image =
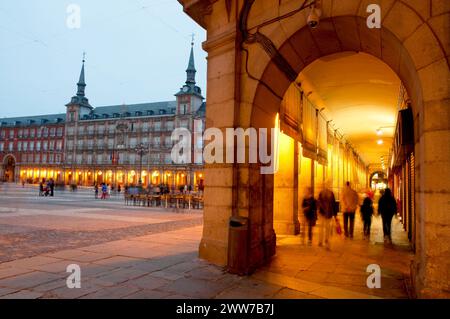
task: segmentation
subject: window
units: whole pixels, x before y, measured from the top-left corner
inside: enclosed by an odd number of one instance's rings
[[[9,151],[13,151],[13,146],[14,146],[13,142],[9,142]]]
[[[60,154],[56,154],[55,157],[55,163],[57,163],[57,164],[61,163],[61,155]]]
[[[136,155],[135,153],[131,153],[130,155],[129,153],[129,158],[130,164],[135,164],[136,160]]]
[[[10,138],[13,138],[14,136],[14,130],[10,130],[9,133]]]
[[[68,135],[72,136],[74,133],[74,128],[72,127],[68,127],[67,134]]]
[[[159,147],[160,143],[160,137],[158,136],[159,137],[154,137],[154,145]]]
[[[166,124],[167,129],[168,131],[172,131],[174,128],[174,122],[172,121],[168,121]]]
[[[49,150],[53,151],[54,149],[55,151],[55,141],[53,140],[52,139],[49,143]]]
[[[89,135],[93,135],[94,133],[94,126],[93,125],[89,125],[88,129],[88,133]]]
[[[30,129],[30,137],[33,138],[35,137],[35,129]]]
[[[33,162],[33,154],[28,154],[28,162],[31,163]]]
[[[161,123],[160,121],[156,121],[155,123],[154,121],[154,129],[155,131],[159,131],[161,127]]]
[[[1,132],[1,138],[5,138],[6,132],[7,131],[3,130]]]
[[[58,137],[62,137],[63,133],[63,131],[62,127],[58,127],[57,130],[57,135]]]
[[[105,128],[105,126],[104,125],[100,125],[99,127],[98,125],[98,134],[100,135],[104,134]]]
[[[50,136],[53,137],[56,135],[56,130],[53,126],[50,130]]]
[[[42,147],[43,145],[43,150],[46,151],[48,150],[48,142],[46,141],[44,141]]]
[[[72,122],[75,120],[75,112],[70,112],[69,115],[69,121]]]
[[[134,138],[130,138],[130,147],[133,148],[137,146],[137,138],[133,137]]]
[[[46,163],[47,161],[47,154],[43,154],[42,157],[42,163]]]
[[[58,140],[56,144],[56,149],[58,150],[62,150],[62,140]]]
[[[22,142],[19,141],[17,145],[17,150],[20,152],[22,149]]]
[[[168,153],[166,154],[165,155],[165,164],[171,164],[172,162],[171,155],[172,154]]]
[[[36,163],[39,163],[40,161],[40,156],[38,155],[36,155],[34,159],[35,164]]]
[[[36,150],[39,151],[41,150],[41,142],[39,141],[37,142],[36,143]]]
[[[29,149],[30,151],[34,151],[34,142],[32,141],[30,142],[29,143]],[[23,150],[26,151],[27,151],[28,147],[28,142],[23,142]]]
[[[26,137],[24,138],[28,137],[29,133],[29,130],[28,129],[24,129],[23,133],[23,137]]]
[[[53,154],[49,154],[48,157],[48,159],[49,163],[53,163],[54,161],[54,155]]]
[[[103,155],[101,154],[97,154],[97,161],[96,159],[97,164],[101,164],[102,162]]]
[[[166,136],[165,139],[165,146],[169,147],[172,146],[171,136]]]
[[[0,151],[3,151],[4,149],[4,142],[0,142]]]
[[[149,124],[148,122],[144,122],[142,125],[142,129],[145,133],[146,132],[149,130]]]
[[[81,164],[82,162],[82,154],[77,154],[76,157],[76,162],[77,164]]]
[[[93,158],[92,154],[88,154],[87,157],[87,164],[92,164],[92,156]]]
[[[108,148],[111,149],[114,147],[114,140],[113,138],[109,138],[108,141]]]
[[[18,137],[21,138],[23,135],[23,131],[21,128],[18,133]]]

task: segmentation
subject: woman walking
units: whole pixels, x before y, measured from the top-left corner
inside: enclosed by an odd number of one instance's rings
[[[378,203],[378,211],[382,218],[383,226],[383,230],[384,238],[388,240],[389,243],[392,243],[391,232],[391,224],[393,216],[397,213],[397,206],[395,198],[393,197],[390,189],[386,188],[384,193],[381,197]]]
[[[370,197],[366,197],[364,200],[360,210],[362,219],[363,220],[364,230],[364,239],[370,239],[370,233],[371,223],[373,212],[373,203]]]
[[[317,218],[317,208],[316,201],[312,194],[312,190],[309,186],[305,190],[305,195],[302,204],[304,219],[302,236],[303,242],[305,241],[306,231],[306,227],[308,230],[308,245],[312,245],[312,230],[313,226],[315,226]]]

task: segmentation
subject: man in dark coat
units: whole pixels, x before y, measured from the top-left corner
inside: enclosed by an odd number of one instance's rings
[[[383,230],[384,238],[388,240],[391,244],[392,241],[391,234],[391,224],[393,216],[397,213],[397,206],[395,198],[393,197],[390,189],[387,187],[385,191],[378,203],[378,213],[381,215],[383,224]]]

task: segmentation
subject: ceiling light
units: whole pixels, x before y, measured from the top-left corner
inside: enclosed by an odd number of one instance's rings
[[[377,142],[378,145],[382,145],[384,143],[382,139],[379,139]]]

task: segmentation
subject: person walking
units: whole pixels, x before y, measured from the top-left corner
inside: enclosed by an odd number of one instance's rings
[[[94,184],[95,199],[98,199],[99,188],[97,183]]]
[[[43,196],[44,192],[44,188],[42,180],[39,184],[39,196]]]
[[[354,231],[354,227],[355,213],[358,203],[359,198],[357,192],[351,188],[349,180],[347,181],[342,196],[342,207],[344,223],[344,233],[345,237],[353,238]],[[348,224],[350,220],[350,225]]]
[[[395,198],[394,198],[390,189],[386,188],[378,203],[378,213],[382,216],[383,229],[384,239],[391,243],[392,243],[391,230],[391,225],[393,216],[397,213],[397,204]]]
[[[55,184],[53,179],[50,179],[50,196],[53,197],[54,195],[54,190]]]
[[[318,199],[317,204],[319,211],[319,219],[320,223],[319,236],[319,246],[321,246],[325,243],[327,250],[330,250],[330,243],[333,226],[333,217],[337,216],[336,202],[334,194],[329,188],[329,182],[324,183],[324,187],[320,193]]]
[[[308,232],[308,245],[312,245],[312,230],[316,223],[317,217],[317,206],[316,201],[313,196],[311,187],[307,187],[305,190],[305,194],[302,202],[302,206],[304,217],[302,236],[303,244],[306,236],[306,227]]]
[[[107,185],[104,183],[102,183],[102,187],[101,188],[102,192],[101,199],[106,199],[107,194],[108,190]]]
[[[363,227],[364,239],[370,239],[370,233],[372,217],[374,209],[373,208],[373,203],[371,198],[370,197],[366,197],[363,202],[360,209],[361,215],[363,222]]]

